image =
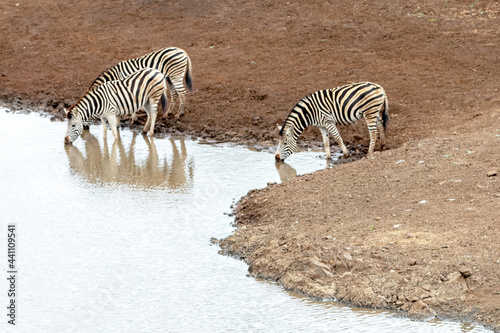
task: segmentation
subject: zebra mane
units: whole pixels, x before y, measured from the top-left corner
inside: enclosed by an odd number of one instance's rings
[[[284,122],[284,123],[279,133],[280,136],[284,134],[286,129],[289,127],[294,127],[294,120],[296,120],[296,113],[293,112],[294,110],[301,101],[308,100],[310,95],[306,95],[302,98],[294,105],[288,110],[288,115]]]
[[[113,67],[108,67],[110,68],[107,68],[101,72],[91,84],[88,89],[89,90],[93,89],[92,88],[103,75],[104,77],[104,74],[109,73],[112,69],[113,71]]]
[[[71,119],[72,115],[72,111],[77,104],[82,101],[85,96],[92,90],[92,88],[99,78],[113,69],[112,67],[108,68],[107,68],[100,73],[97,77],[91,84],[84,94],[71,106],[68,109],[67,118],[70,119]],[[98,87],[94,87],[94,89],[96,88]]]
[[[291,113],[295,107],[296,105],[295,103],[295,105],[289,108],[288,110],[288,114],[279,133],[280,137],[281,136],[285,133],[286,126],[287,128],[287,123],[291,115]]]
[[[72,115],[72,112],[75,107],[80,103],[87,94],[89,91],[88,89],[74,104],[67,109],[67,115],[66,115],[68,119],[71,119]]]

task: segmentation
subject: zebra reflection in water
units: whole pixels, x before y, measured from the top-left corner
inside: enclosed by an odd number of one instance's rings
[[[93,183],[106,183],[125,184],[137,186],[163,188],[179,191],[183,191],[191,187],[193,182],[193,162],[188,157],[184,139],[175,140],[169,138],[172,148],[171,156],[165,156],[160,160],[153,138],[142,135],[147,147],[147,159],[136,160],[136,143],[138,134],[134,132],[130,144],[127,149],[120,140],[115,139],[109,152],[107,141],[104,138],[102,148],[98,139],[88,131],[83,131],[82,136],[85,148],[85,155],[80,149],[73,145],[64,145],[69,161],[69,166],[72,171],[86,180]]]
[[[275,167],[278,172],[280,179],[282,182],[293,179],[297,176],[297,170],[285,162],[275,162]]]

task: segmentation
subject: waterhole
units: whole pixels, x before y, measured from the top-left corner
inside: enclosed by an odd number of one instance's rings
[[[226,237],[233,232],[231,206],[250,190],[325,167],[325,160],[318,158],[319,152],[302,152],[294,155],[278,171],[271,152],[257,152],[238,146],[201,144],[197,141],[167,137],[151,139],[125,129],[121,131],[122,140],[118,144],[108,133],[108,141],[103,140],[101,127],[94,126],[71,146],[63,145],[66,124],[33,114],[14,114],[0,108],[0,176],[1,238],[6,238],[8,224],[16,224],[18,279],[16,332],[360,332],[488,332],[478,325],[437,320],[414,321],[390,311],[355,309],[329,301],[315,301],[301,295],[285,291],[278,284],[256,279],[248,275],[246,263],[218,254],[219,247],[211,244],[209,239]],[[7,281],[2,277],[1,306],[7,315]],[[7,274],[6,258],[1,270]]]

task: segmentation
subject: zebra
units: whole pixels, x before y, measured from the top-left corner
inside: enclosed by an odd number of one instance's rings
[[[122,80],[113,81],[107,82],[92,90],[90,90],[84,95],[72,106],[66,112],[68,120],[68,125],[64,140],[66,144],[74,142],[81,134],[83,130],[83,125],[93,119],[101,117],[103,125],[103,132],[105,139],[107,135],[107,124],[108,122],[116,141],[120,139],[117,129],[117,116],[130,114],[144,107],[148,115],[147,121],[144,127],[144,132],[148,132],[148,137],[153,135],[156,118],[158,101],[161,97],[163,108],[166,108],[166,86],[164,76],[160,71],[150,68],[146,68],[138,71]]]
[[[192,83],[192,68],[191,61],[187,53],[182,49],[175,47],[167,47],[134,59],[122,61],[116,65],[103,71],[93,82],[88,89],[92,90],[106,82],[120,80],[138,70],[145,68],[153,68],[162,72],[165,76],[170,91],[171,101],[166,113],[163,117],[167,117],[173,111],[177,97],[179,97],[179,109],[175,116],[177,120],[184,115],[184,106],[186,98],[186,90],[183,84],[184,80],[187,87],[191,92],[193,90]],[[132,122],[136,120],[135,112],[132,115]]]
[[[283,161],[294,152],[297,151],[297,139],[304,129],[310,125],[318,127],[321,132],[327,159],[331,159],[329,134],[332,134],[346,158],[349,154],[337,129],[336,124],[345,125],[352,124],[364,117],[368,127],[370,142],[367,157],[372,158],[377,137],[377,128],[379,130],[382,148],[386,143],[385,136],[385,130],[389,120],[387,96],[383,88],[379,85],[369,82],[361,82],[342,86],[332,89],[320,90],[304,97],[292,108],[282,127],[278,125],[280,137],[275,157],[276,161]],[[382,117],[378,114],[382,111]]]

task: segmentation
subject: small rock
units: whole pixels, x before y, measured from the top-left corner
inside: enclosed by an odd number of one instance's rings
[[[453,272],[449,274],[448,273],[447,279],[447,283],[453,283],[458,281],[462,281],[463,277],[461,273],[459,272]]]
[[[420,298],[418,296],[414,295],[410,297],[409,301],[414,302],[420,301],[419,300]]]
[[[424,317],[433,316],[436,314],[435,310],[429,307],[426,303],[421,300],[420,300],[413,303],[411,309],[407,313],[411,316]]]
[[[413,260],[410,260],[409,265],[411,266],[415,266],[417,262],[414,258]]]
[[[495,171],[491,170],[493,171],[488,171],[486,175],[488,176],[486,177],[492,177],[497,176],[497,171]]]
[[[384,297],[380,295],[375,299],[374,304],[375,308],[383,308],[387,307],[387,303]]]
[[[344,258],[349,261],[352,261],[352,257],[348,252],[344,252],[343,255]]]
[[[470,277],[472,274],[471,270],[467,268],[464,268],[459,270],[463,277],[466,278]]]
[[[440,302],[434,297],[430,297],[425,299],[426,304],[430,305],[431,306],[439,306],[440,304]]]

